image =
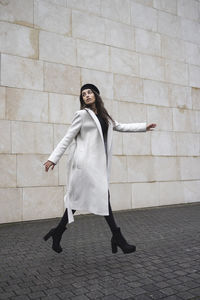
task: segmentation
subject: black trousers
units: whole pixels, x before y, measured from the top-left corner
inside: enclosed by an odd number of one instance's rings
[[[109,214],[108,216],[104,216],[105,219],[110,228],[111,232],[115,232],[114,231],[117,227],[117,225],[116,225],[112,210],[110,203],[110,193],[108,189],[108,200],[109,210]],[[57,228],[65,227],[67,225],[68,221],[68,212],[67,207],[66,209],[63,216],[60,221],[58,225],[57,224]],[[72,210],[73,214],[77,211],[76,210]]]

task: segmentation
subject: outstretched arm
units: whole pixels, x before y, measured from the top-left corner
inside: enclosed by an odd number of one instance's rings
[[[127,124],[123,123],[123,124],[116,121],[115,120],[115,125],[113,126],[113,130],[123,132],[145,132],[147,127],[146,124],[146,122],[142,123],[125,123]]]

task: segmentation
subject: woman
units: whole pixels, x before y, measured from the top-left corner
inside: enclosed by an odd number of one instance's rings
[[[74,221],[73,215],[76,210],[85,210],[95,214],[104,216],[112,232],[111,245],[113,254],[117,252],[117,245],[121,248],[124,253],[130,253],[136,250],[135,245],[129,245],[123,236],[120,229],[116,224],[113,215],[110,203],[109,182],[111,164],[112,148],[112,140],[113,130],[125,132],[135,132],[139,131],[144,132],[155,127],[157,124],[151,124],[146,127],[146,123],[138,123],[122,124],[114,121],[105,108],[98,88],[94,85],[89,83],[82,86],[80,92],[80,110],[76,111],[71,125],[66,134],[56,147],[44,164],[46,173],[50,167],[52,170],[71,143],[68,159],[68,168],[67,192],[64,199],[66,210],[57,227],[51,229],[44,237],[45,241],[52,237],[53,241],[52,249],[58,253],[62,251],[60,243],[63,232],[67,229],[66,224]]]

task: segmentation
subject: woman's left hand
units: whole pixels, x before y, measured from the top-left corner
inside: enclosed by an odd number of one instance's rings
[[[147,125],[146,130],[147,131],[148,131],[156,127],[157,125],[154,123]]]

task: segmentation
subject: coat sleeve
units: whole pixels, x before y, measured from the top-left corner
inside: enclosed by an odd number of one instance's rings
[[[115,120],[115,126],[114,124],[113,129],[114,131],[127,132],[146,132],[146,126],[147,126],[146,122],[142,123],[131,123],[125,124],[120,123]]]
[[[66,134],[62,139],[57,145],[56,147],[48,158],[48,160],[53,162],[54,164],[58,164],[57,163],[65,151],[71,143],[74,138],[76,137],[80,130],[81,129],[82,121],[79,111],[78,110],[75,114],[71,124]]]

